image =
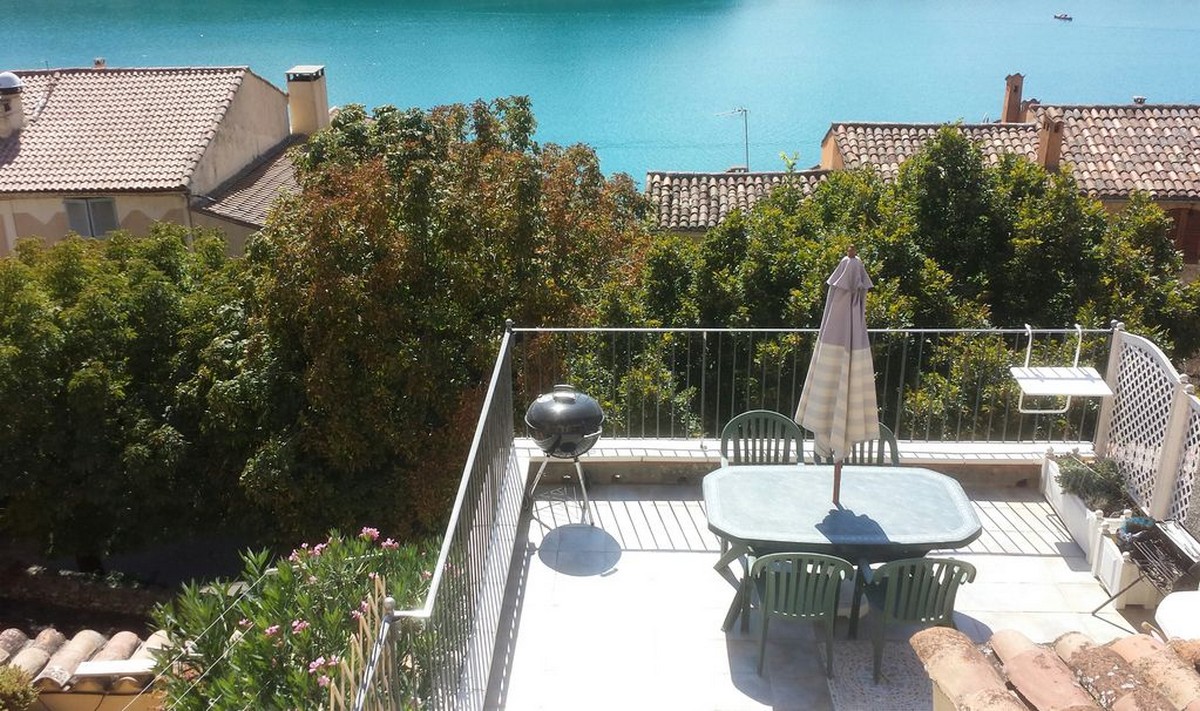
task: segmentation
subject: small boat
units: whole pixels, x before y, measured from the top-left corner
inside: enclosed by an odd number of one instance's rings
[[[1074,19],[1071,15],[1064,13],[1054,14],[1054,19],[1065,21],[1071,21]]]

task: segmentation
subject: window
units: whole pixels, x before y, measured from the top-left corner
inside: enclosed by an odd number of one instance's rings
[[[64,200],[67,214],[69,229],[84,237],[100,237],[118,228],[118,224],[115,207],[115,201],[111,198],[72,198]]]

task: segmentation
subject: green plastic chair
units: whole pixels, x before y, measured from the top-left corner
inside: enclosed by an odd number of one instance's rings
[[[770,618],[775,617],[824,622],[826,634],[826,669],[828,677],[832,677],[832,647],[841,583],[854,575],[853,565],[843,559],[822,554],[785,552],[766,555],[754,560],[749,571],[754,584],[761,604],[762,619],[757,672],[761,677]],[[750,595],[743,595],[743,616],[750,613]]]
[[[847,454],[845,464],[853,464],[887,466],[900,466],[898,446],[894,433],[888,427],[880,422],[879,427],[879,438],[856,443]],[[820,464],[834,464],[832,456],[825,458],[814,454],[814,461]]]
[[[731,419],[722,430],[720,449],[722,467],[730,466],[760,464],[790,464],[794,455],[797,464],[804,465],[803,448],[805,432],[790,418],[777,412],[768,410],[755,410],[742,413]],[[723,538],[720,542],[720,549],[723,557],[729,547],[729,542]]]
[[[864,593],[872,610],[880,613],[873,627],[874,681],[879,683],[885,626],[894,623],[917,623],[955,627],[953,620],[955,598],[959,586],[975,580],[976,570],[971,564],[953,559],[911,558],[886,563],[873,571],[867,564],[860,565],[851,613],[852,627],[857,618],[861,598]]]
[[[778,412],[767,410],[753,410],[736,415],[723,429],[721,436],[721,466],[731,466],[757,464],[789,464],[795,457],[796,463],[803,464],[803,444],[806,434],[792,419]]]

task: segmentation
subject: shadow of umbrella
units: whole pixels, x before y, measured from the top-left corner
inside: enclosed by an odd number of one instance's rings
[[[601,528],[584,524],[568,524],[554,529],[544,536],[538,549],[538,556],[541,562],[557,572],[573,576],[589,576],[607,573],[615,567],[621,556],[621,549],[617,540]]]
[[[828,514],[816,525],[816,529],[832,540],[834,539],[858,546],[875,544],[882,545],[886,544],[889,540],[887,535],[879,523],[866,514],[855,514],[853,509],[837,508],[830,510]]]

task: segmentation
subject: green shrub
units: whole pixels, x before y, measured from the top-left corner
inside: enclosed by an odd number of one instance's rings
[[[359,620],[368,610],[377,578],[383,578],[399,609],[414,607],[425,597],[437,549],[432,545],[400,545],[390,539],[380,540],[378,530],[366,527],[354,538],[334,533],[324,543],[297,548],[289,557],[272,562],[268,553],[245,553],[242,582],[187,586],[174,602],[155,609],[155,622],[167,632],[172,650],[182,650],[164,657],[158,670],[165,673],[167,705],[174,709],[315,709],[327,707],[330,686],[347,655],[352,635],[359,630]]]
[[[1108,459],[1099,459],[1089,465],[1074,457],[1066,457],[1058,460],[1059,473],[1056,479],[1064,491],[1079,496],[1089,510],[1101,510],[1108,515],[1132,507],[1133,503],[1127,492],[1125,479],[1119,470],[1115,461]]]
[[[39,693],[32,685],[30,676],[21,669],[9,666],[0,667],[0,709],[7,711],[27,711],[37,699]]]

